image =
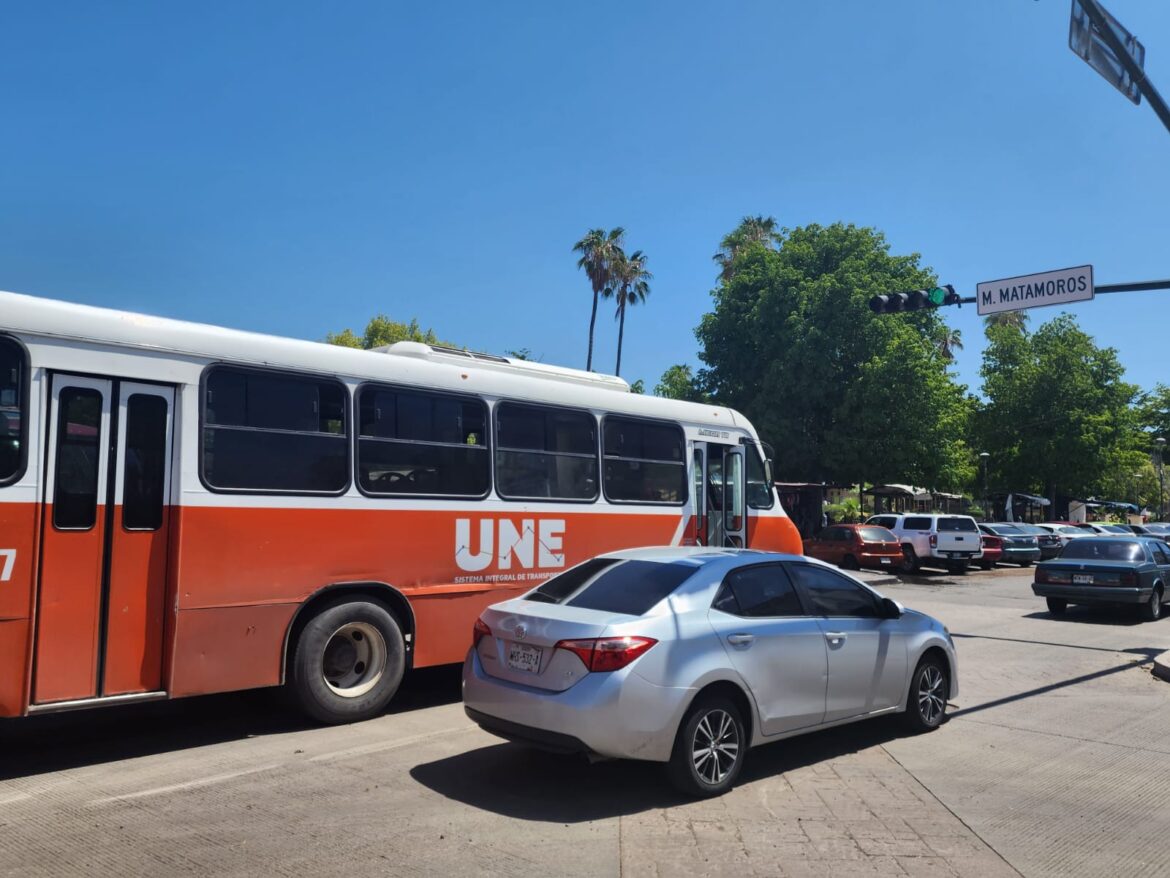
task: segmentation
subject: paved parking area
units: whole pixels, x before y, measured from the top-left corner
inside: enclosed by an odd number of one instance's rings
[[[1158,875],[1170,872],[1170,736],[1170,686],[1149,675],[1150,655],[1170,648],[1170,620],[1142,626],[1119,614],[1071,613],[1061,621],[1048,617],[1026,586],[1031,577],[1010,570],[955,578],[929,574],[884,590],[945,620],[958,641],[963,689],[950,722],[934,734],[907,738],[889,718],[799,738],[753,752],[740,786],[719,800],[695,803],[678,798],[651,764],[582,762],[535,753],[484,734],[466,720],[458,703],[458,670],[441,668],[416,675],[392,714],[345,728],[309,728],[284,712],[273,693],[252,693],[0,724],[0,875],[463,875],[972,875]]]

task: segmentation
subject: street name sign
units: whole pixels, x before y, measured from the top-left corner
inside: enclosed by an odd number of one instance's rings
[[[976,293],[978,314],[982,315],[1090,300],[1094,297],[1093,270],[1091,264],[1071,268],[978,283]]]

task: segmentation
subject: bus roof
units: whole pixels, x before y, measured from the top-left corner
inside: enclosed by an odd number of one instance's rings
[[[293,369],[348,378],[387,381],[451,391],[587,408],[695,423],[756,435],[745,417],[728,408],[629,393],[629,385],[619,377],[526,361],[482,355],[412,342],[402,342],[371,351],[259,333],[0,291],[0,331],[73,341],[96,347],[113,346],[148,351],[203,365],[218,361],[263,367]]]

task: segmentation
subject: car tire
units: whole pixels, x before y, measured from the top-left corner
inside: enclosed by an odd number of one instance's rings
[[[1068,604],[1067,599],[1052,597],[1048,597],[1046,600],[1048,611],[1054,616],[1059,616],[1063,615],[1067,612]]]
[[[908,573],[914,573],[918,571],[921,565],[913,547],[908,545],[903,545],[903,552],[902,571]]]
[[[1143,621],[1151,622],[1159,619],[1162,614],[1162,604],[1163,594],[1161,586],[1155,586],[1151,593],[1150,599],[1140,607],[1140,616]]]
[[[967,571],[967,564],[950,564],[947,568],[949,573],[953,575],[964,575]]]
[[[385,606],[372,600],[345,598],[326,605],[307,622],[297,638],[287,684],[300,708],[313,719],[326,724],[341,724],[369,719],[381,713],[397,691],[405,670],[405,650],[403,634],[395,618]]]
[[[1031,566],[1033,562],[1029,561],[1020,561],[1019,565],[1021,569],[1027,568]]]
[[[939,727],[945,719],[947,704],[949,697],[949,678],[947,670],[942,661],[935,656],[929,655],[920,660],[912,676],[908,693],[906,709],[903,715],[905,725],[911,732],[918,733],[931,731]]]
[[[994,561],[989,561],[985,560],[980,562],[981,568],[986,571],[989,571],[995,568],[996,564]]]
[[[849,554],[842,559],[841,568],[848,570],[859,570],[860,566],[858,561],[853,555]]]
[[[721,795],[733,786],[742,768],[747,746],[744,724],[738,708],[728,699],[716,696],[698,698],[685,715],[677,733],[671,757],[667,767],[669,777],[677,789],[691,797],[706,798]]]

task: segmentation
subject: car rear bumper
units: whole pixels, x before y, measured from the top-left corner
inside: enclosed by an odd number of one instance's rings
[[[672,751],[677,727],[695,692],[692,688],[658,687],[632,671],[634,664],[619,671],[588,674],[569,689],[559,692],[541,690],[498,679],[486,673],[476,650],[470,650],[463,668],[463,699],[467,715],[488,732],[557,752],[583,752],[607,757],[667,761]]]
[[[1014,563],[1025,562],[1035,562],[1041,560],[1041,550],[1038,548],[1005,548],[1002,551],[1002,555],[1001,560]]]
[[[1041,560],[1047,560],[1058,556],[1062,550],[1062,546],[1045,546],[1040,548],[1040,552]]]
[[[981,549],[977,551],[967,550],[945,550],[933,549],[931,552],[931,558],[941,561],[948,562],[952,561],[956,562],[963,561],[979,560],[983,558],[983,553]]]
[[[901,551],[891,554],[861,553],[858,557],[859,564],[864,567],[881,569],[886,568],[893,568],[900,564],[903,558]]]
[[[1060,598],[1073,603],[1113,603],[1140,604],[1149,601],[1152,589],[1148,587],[1122,587],[1082,585],[1048,584],[1033,583],[1032,590],[1038,596]]]

